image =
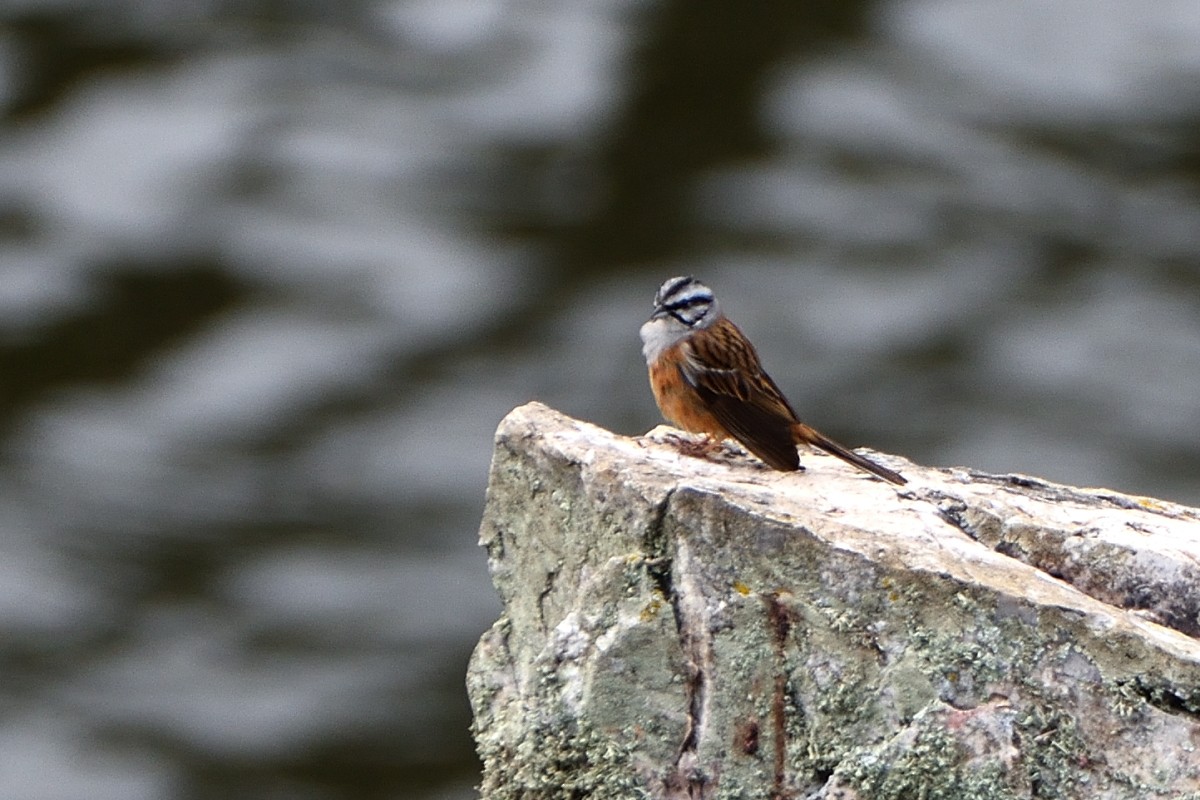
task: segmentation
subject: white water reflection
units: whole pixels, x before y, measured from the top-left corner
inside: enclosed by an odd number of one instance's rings
[[[1150,9],[1118,0],[982,0],[973,3],[950,0],[921,0],[890,5],[885,13],[886,30],[911,57],[928,61],[950,87],[950,94],[966,113],[1008,126],[1030,122],[1060,127],[1082,124],[1145,123],[1148,118],[1174,118],[1182,102],[1193,107],[1200,99],[1195,78],[1200,75],[1200,10],[1190,0],[1163,0]]]

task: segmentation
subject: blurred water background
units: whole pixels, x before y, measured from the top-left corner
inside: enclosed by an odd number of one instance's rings
[[[841,0],[698,3],[681,0],[249,0],[4,0],[0,15],[0,797],[24,800],[472,798],[476,774],[462,674],[472,644],[499,611],[476,540],[493,429],[506,411],[535,398],[625,434],[656,425],[636,333],[663,278],[694,273],[714,286],[804,418],[835,436],[937,465],[963,464],[1200,503],[1200,5],[1188,0]]]

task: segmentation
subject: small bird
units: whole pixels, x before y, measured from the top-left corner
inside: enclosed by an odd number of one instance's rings
[[[896,485],[907,484],[905,477],[840,445],[799,420],[783,393],[763,368],[754,347],[738,327],[724,315],[711,289],[693,277],[674,277],[662,284],[655,297],[653,314],[640,330],[651,386],[659,410],[668,421],[687,431],[707,435],[706,446],[733,437],[772,468],[783,471],[802,470],[796,445],[803,443],[816,447]]]

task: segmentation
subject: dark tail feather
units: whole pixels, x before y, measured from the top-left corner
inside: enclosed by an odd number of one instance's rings
[[[887,468],[846,448],[805,424],[797,423],[794,428],[798,443],[802,442],[819,448],[847,462],[884,480],[897,485],[905,485],[908,481],[898,473]]]

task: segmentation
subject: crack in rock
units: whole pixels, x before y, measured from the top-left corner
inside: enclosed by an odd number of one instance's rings
[[[659,506],[659,515],[650,529],[651,535],[648,548],[654,557],[656,566],[654,574],[659,589],[671,605],[681,650],[685,657],[688,673],[685,677],[688,711],[688,725],[673,766],[665,781],[665,798],[672,800],[700,800],[711,796],[713,787],[698,758],[699,745],[706,732],[708,690],[714,658],[709,630],[709,615],[702,587],[696,585],[696,572],[685,537],[679,536],[671,537],[667,530],[673,489]]]

